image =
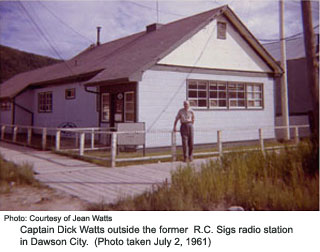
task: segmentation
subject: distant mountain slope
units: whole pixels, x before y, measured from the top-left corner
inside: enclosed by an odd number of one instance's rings
[[[5,81],[17,74],[23,72],[29,71],[34,69],[61,62],[61,60],[54,59],[49,57],[43,56],[38,55],[17,50],[6,46],[0,45],[0,83]]]

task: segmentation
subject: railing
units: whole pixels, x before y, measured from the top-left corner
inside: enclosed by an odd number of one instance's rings
[[[106,154],[101,159],[110,161],[110,167],[115,167],[117,162],[122,162],[169,159],[176,162],[178,156],[177,152],[178,148],[177,133],[170,130],[155,131],[151,132],[141,131],[116,131],[104,128],[50,128],[0,124],[1,133],[0,140],[23,144],[29,146],[34,146],[44,150],[52,149],[59,152],[64,151],[71,151],[81,156],[85,156],[85,152],[101,150]],[[153,134],[160,137],[161,139],[171,137],[169,145],[165,154],[139,157],[122,157],[118,155],[118,146],[117,141],[120,134],[145,134],[150,137]],[[216,131],[216,139],[211,143],[215,145],[215,151],[196,152],[193,156],[213,156],[211,155],[221,156],[225,153],[231,152],[233,150],[224,149],[224,144],[228,144],[223,139],[223,135],[237,129],[220,130],[211,129],[200,131],[203,135],[207,131],[212,135]],[[258,146],[247,150],[258,150],[264,153],[267,150],[278,148],[276,147],[265,147],[264,131],[277,130],[281,130],[286,127],[268,127],[247,129],[247,131],[253,132],[257,132],[258,137],[256,139]],[[289,127],[294,130],[293,139],[293,144],[298,144],[300,140],[299,129],[304,128],[309,128],[309,125],[297,125]]]

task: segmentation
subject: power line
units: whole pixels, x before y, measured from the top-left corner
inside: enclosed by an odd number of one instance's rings
[[[59,59],[63,60],[63,62],[72,75],[76,75],[75,74],[66,61],[62,58],[60,54],[55,48],[47,37],[41,29],[40,27],[32,17],[29,12],[26,8],[21,1],[21,0],[18,1],[18,2],[23,10],[26,14],[30,20],[36,28],[37,30],[45,41],[47,42],[49,46],[54,52],[58,57]]]
[[[83,35],[77,31],[72,27],[65,22],[60,18],[51,10],[45,6],[45,4],[40,1],[37,1],[38,5],[39,4],[49,12],[50,12],[52,16],[53,16],[61,23],[70,29],[75,33],[82,37],[83,38],[84,38],[92,43],[94,43],[94,41],[87,37]]]
[[[157,11],[157,8],[155,8],[141,4],[136,2],[128,1],[121,1],[123,2],[127,2],[133,5],[139,6],[139,7],[155,11]],[[174,16],[185,17],[185,15],[183,15],[167,11],[158,11],[165,14],[173,15]]]
[[[283,40],[289,41],[294,40],[302,36],[303,34],[303,32],[299,32],[299,33],[294,34],[290,36],[284,38]],[[279,42],[282,40],[280,39],[262,39],[256,38],[260,41],[265,42]],[[317,25],[312,28],[315,29],[319,28],[319,25]]]
[[[18,1],[22,9],[25,13],[29,19],[33,24],[42,37],[47,43],[52,50],[58,57],[59,59],[64,60],[59,53],[54,47],[39,26],[35,21],[23,4],[21,1]]]

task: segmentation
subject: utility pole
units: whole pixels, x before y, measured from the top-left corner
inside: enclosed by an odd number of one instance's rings
[[[310,123],[312,134],[312,142],[318,146],[319,146],[319,75],[318,64],[316,55],[315,37],[312,22],[311,2],[308,0],[301,0],[303,23],[305,49],[307,61],[308,80],[309,88],[311,93],[312,105],[313,110],[312,113],[312,117]]]
[[[281,100],[282,120],[282,126],[285,126],[284,133],[284,139],[289,141],[290,137],[289,118],[288,97],[287,73],[286,47],[285,34],[284,8],[284,0],[280,0],[279,3],[279,7],[280,11],[279,16],[280,23],[279,24],[280,31],[281,61],[281,66],[284,72],[280,79],[281,85]]]

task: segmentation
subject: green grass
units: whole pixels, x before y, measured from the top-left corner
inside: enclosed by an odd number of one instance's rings
[[[4,193],[10,191],[10,187],[13,185],[28,185],[39,186],[40,184],[34,177],[32,167],[30,164],[17,165],[11,162],[5,161],[1,155],[0,156],[0,193]]]
[[[99,165],[107,167],[111,167],[110,156],[110,150],[89,150],[85,151],[84,156],[80,156],[78,151],[59,151],[57,152],[53,149],[52,149],[55,153]],[[146,151],[146,157],[152,157],[152,159],[148,160],[117,161],[115,165],[119,167],[122,166],[147,164],[161,162],[172,162],[171,149],[165,148],[159,150],[155,150],[151,149]],[[195,146],[194,151],[194,158],[207,158],[219,155],[217,147],[201,146]],[[235,144],[233,145],[227,145],[223,147],[223,151],[246,152],[251,149],[259,149],[260,145],[254,142],[252,143],[248,143],[244,145]],[[136,151],[124,152],[119,152],[116,157],[117,159],[136,158],[144,157],[141,149]],[[273,140],[269,140],[265,142],[265,147],[282,147],[289,146],[290,142],[284,144]],[[177,156],[177,161],[183,161],[182,148],[178,147],[176,152]],[[159,157],[165,155],[170,156],[167,158]],[[201,155],[197,156],[198,153],[201,153]],[[218,154],[212,154],[213,152]]]
[[[222,159],[208,163],[202,167],[201,171],[196,171],[193,167],[181,168],[173,174],[171,184],[165,183],[149,192],[137,197],[131,197],[122,200],[116,204],[107,205],[101,204],[91,206],[88,210],[214,210],[222,206],[226,208],[236,204],[247,210],[319,210],[319,176],[318,149],[313,149],[309,143],[303,143],[296,149],[287,148],[281,151],[266,153],[265,157],[259,152],[225,154]]]

